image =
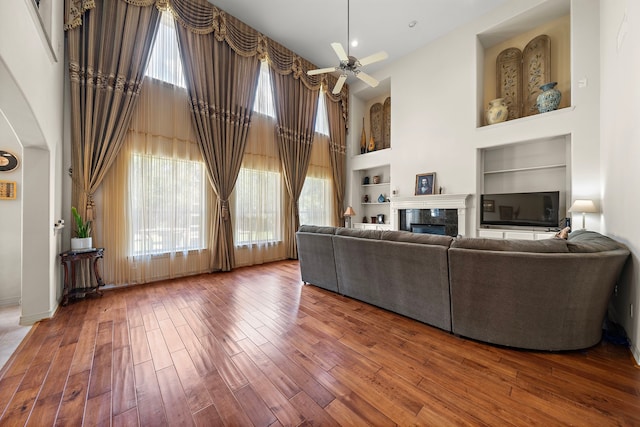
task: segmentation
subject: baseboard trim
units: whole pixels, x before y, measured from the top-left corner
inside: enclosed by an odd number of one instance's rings
[[[17,296],[13,297],[0,299],[0,307],[4,307],[8,306],[19,305],[21,297],[20,296]]]
[[[58,307],[57,303],[56,305],[52,310],[45,312],[38,313],[27,316],[21,316],[20,319],[19,324],[23,326],[27,326],[32,325],[42,320],[48,319],[52,318],[56,311]]]

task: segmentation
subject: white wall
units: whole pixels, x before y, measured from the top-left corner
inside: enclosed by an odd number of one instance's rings
[[[616,320],[623,325],[632,342],[635,359],[640,362],[640,269],[639,265],[640,251],[640,227],[637,220],[637,214],[640,210],[640,200],[637,184],[640,180],[640,170],[637,165],[640,158],[640,85],[637,81],[640,71],[640,3],[636,0],[601,0],[601,69],[602,73],[601,134],[602,184],[604,228],[607,234],[628,245],[632,252],[632,257],[624,278],[618,286],[618,292],[612,301]]]
[[[557,0],[512,1],[482,18],[451,33],[375,73],[374,78],[391,80],[392,116],[392,148],[380,162],[390,162],[392,187],[399,190],[399,196],[413,195],[416,173],[436,172],[438,183],[446,193],[478,193],[478,152],[480,148],[567,134],[571,141],[571,186],[568,197],[596,199],[602,207],[602,214],[588,214],[586,224],[588,229],[600,231],[628,244],[634,253],[633,264],[614,301],[621,322],[633,342],[636,360],[640,360],[639,281],[640,228],[635,217],[640,210],[640,200],[634,186],[640,179],[640,171],[637,165],[640,158],[640,85],[636,80],[640,72],[640,2],[633,0],[571,0],[571,81],[572,107],[486,127],[477,127],[481,116],[482,48],[475,36]],[[363,102],[352,96],[349,144],[357,144],[360,136]],[[364,85],[355,82],[350,88],[352,95],[363,98],[367,92]],[[618,33],[626,10],[628,32],[624,38]],[[475,206],[470,213],[473,228],[477,228]],[[365,163],[352,157],[347,165]],[[628,312],[631,302],[634,307],[633,320]],[[348,183],[352,194],[356,183]]]
[[[0,290],[0,306],[17,304],[20,300],[21,294],[22,267],[21,263],[22,253],[22,238],[21,234],[22,226],[22,166],[13,171],[0,173],[0,180],[7,181],[16,181],[17,195],[15,200],[0,200],[0,223],[3,230],[0,242]],[[21,159],[23,158],[22,148],[8,121],[0,110],[0,140],[2,144],[1,148],[16,155]]]
[[[9,2],[0,2],[0,108],[22,147],[22,189],[20,193],[22,200],[22,227],[16,226],[21,234],[22,255],[15,262],[22,265],[21,280],[22,315],[19,322],[26,324],[51,316],[57,307],[56,295],[60,286],[60,270],[57,259],[58,239],[53,232],[54,218],[60,218],[60,186],[62,170],[61,151],[63,136],[63,41],[62,22],[63,0],[43,0],[41,12],[46,14],[42,20],[33,0],[16,0]]]
[[[478,148],[564,135],[571,135],[572,198],[600,199],[599,124],[599,67],[598,54],[599,38],[597,29],[599,24],[598,0],[579,0],[571,2],[572,18],[571,29],[572,107],[491,126],[477,127],[484,109],[480,103],[483,77],[481,73],[482,50],[477,41],[477,36],[519,15],[528,13],[538,5],[548,3],[541,1],[511,2],[480,19],[451,33],[394,63],[374,76],[380,79],[390,78],[392,105],[392,149],[388,155],[391,166],[392,187],[397,188],[400,196],[413,195],[416,173],[436,172],[438,186],[442,186],[445,193],[465,193],[476,194],[478,187]],[[362,115],[352,114],[351,121],[350,143],[357,143]],[[601,230],[599,215],[588,215],[587,228]],[[354,84],[351,89],[356,94],[362,90],[362,85]],[[578,80],[587,78],[587,87],[578,87]],[[469,215],[476,219],[475,206]]]

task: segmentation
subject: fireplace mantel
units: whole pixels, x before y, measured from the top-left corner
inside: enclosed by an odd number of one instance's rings
[[[405,209],[457,209],[458,215],[458,233],[463,236],[467,236],[466,210],[472,194],[437,194],[433,195],[428,195],[405,197],[392,197],[390,201],[390,222],[394,230],[399,230],[399,216],[398,211]]]

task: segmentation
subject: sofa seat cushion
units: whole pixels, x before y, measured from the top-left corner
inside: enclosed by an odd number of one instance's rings
[[[563,239],[547,239],[534,241],[513,239],[505,240],[485,238],[459,238],[452,241],[451,248],[468,249],[498,251],[523,252],[544,253],[565,253],[569,252],[567,241]]]

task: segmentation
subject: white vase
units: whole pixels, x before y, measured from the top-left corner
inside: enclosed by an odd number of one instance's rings
[[[492,124],[502,122],[506,120],[508,116],[508,108],[504,102],[504,98],[497,98],[489,102],[489,106],[486,112],[486,118],[487,124]]]
[[[93,247],[92,242],[92,237],[88,237],[86,238],[72,238],[71,241],[71,250],[76,250],[89,249]]]

